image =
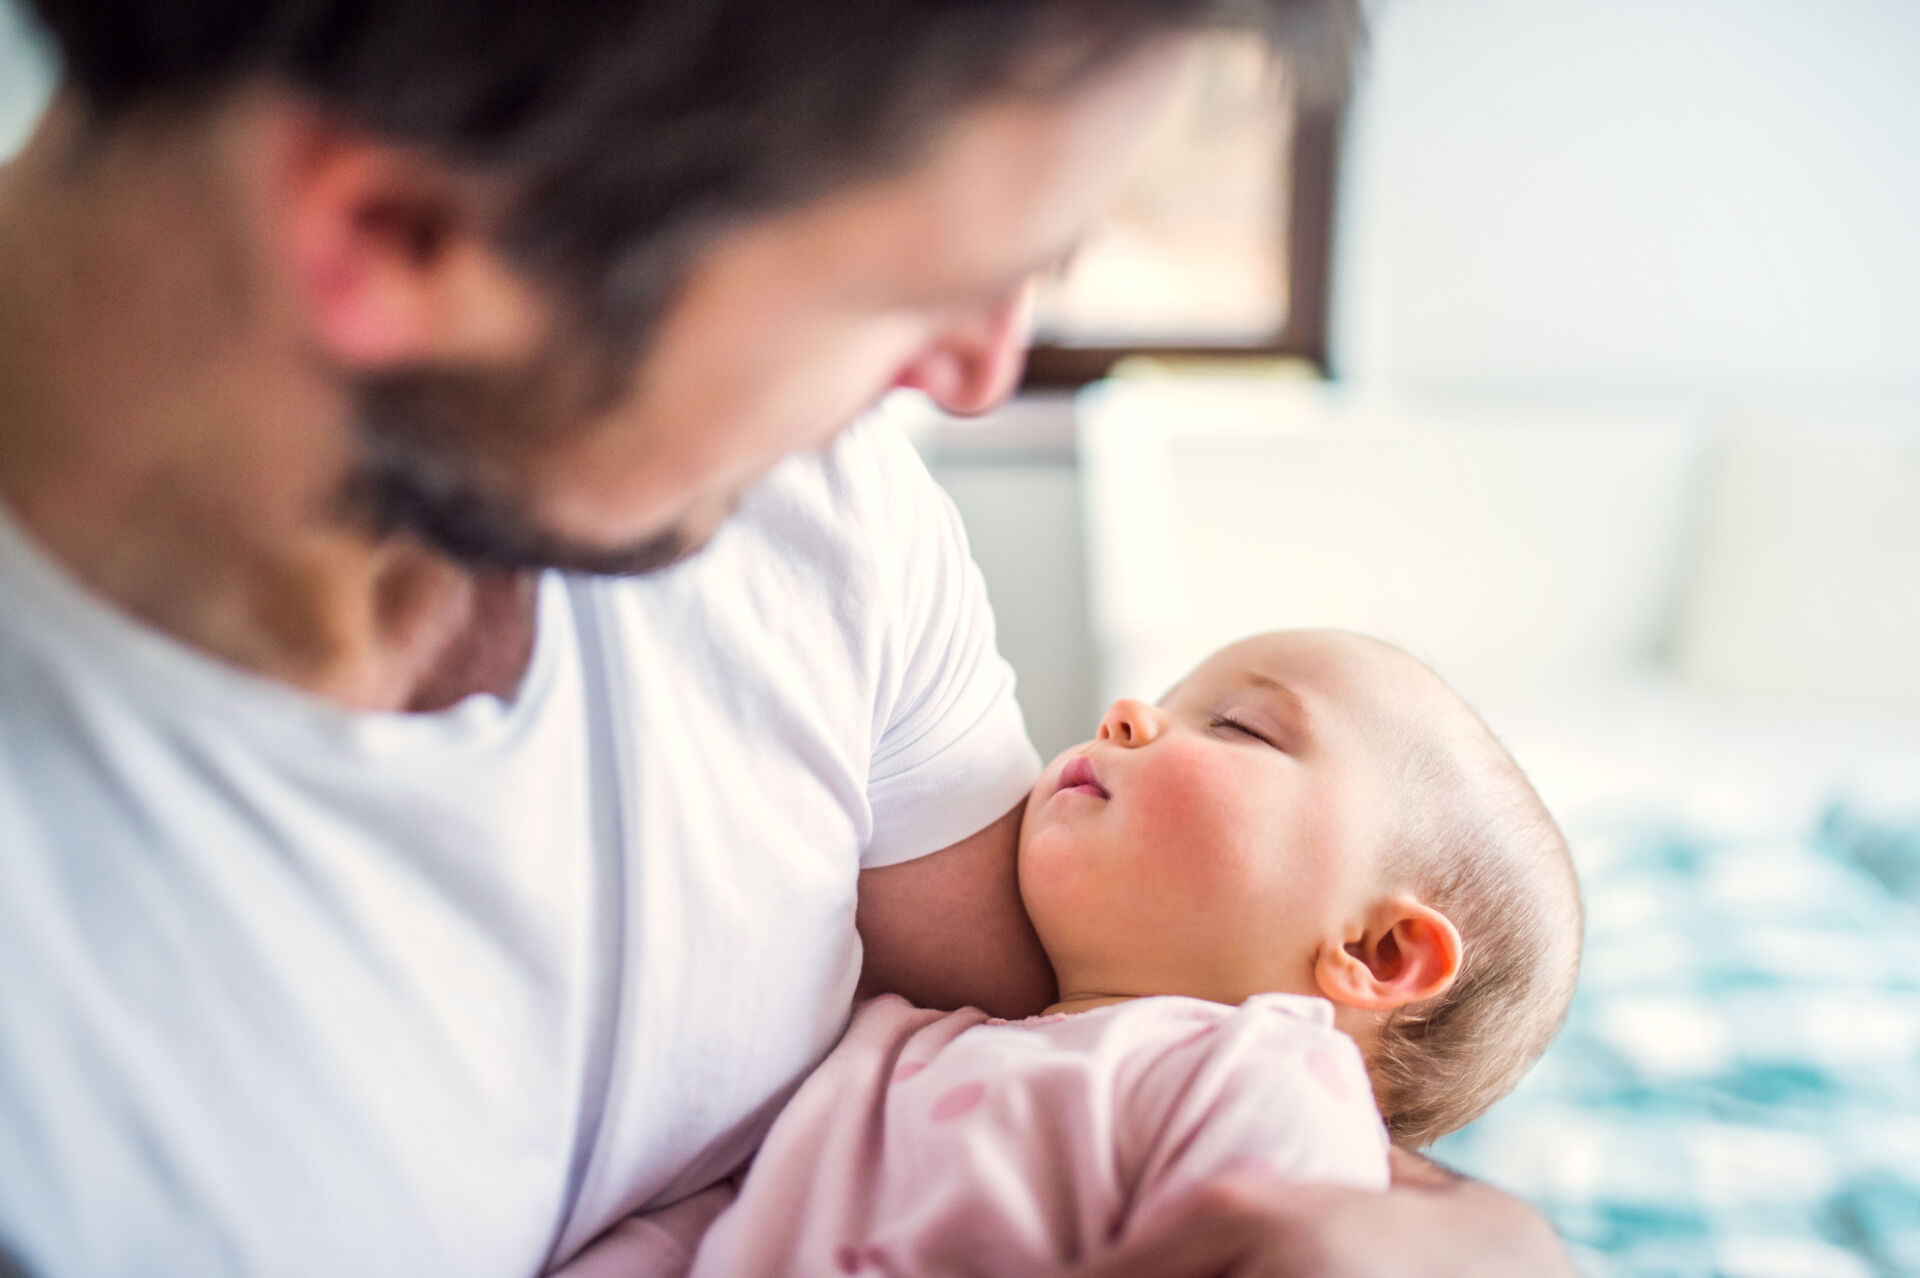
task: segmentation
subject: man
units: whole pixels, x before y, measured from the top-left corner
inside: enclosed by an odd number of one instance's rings
[[[626,1214],[683,1200],[735,1169],[863,988],[1017,1013],[1047,1000],[1047,972],[986,829],[1013,818],[1034,766],[963,536],[907,449],[877,427],[842,428],[890,386],[918,387],[952,412],[982,411],[1009,393],[1020,363],[1028,279],[1072,246],[1147,129],[1191,30],[1233,16],[1283,23],[1316,6],[1164,0],[689,0],[588,5],[37,0],[68,80],[24,154],[0,176],[0,1205],[3,1250],[30,1273],[529,1273],[566,1258]],[[1193,1227],[1111,1263],[1145,1274],[1371,1263],[1409,1273],[1382,1237],[1475,1274],[1562,1264],[1540,1222],[1477,1186],[1276,1204],[1259,1185],[1224,1184],[1193,1205]]]

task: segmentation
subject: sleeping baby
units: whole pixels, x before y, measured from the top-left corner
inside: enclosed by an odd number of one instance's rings
[[[1058,978],[1059,1001],[1040,1017],[1006,1022],[972,1009],[942,1014],[884,996],[859,1007],[843,1040],[779,1116],[733,1204],[712,1224],[691,1263],[695,1276],[1050,1273],[1122,1245],[1193,1188],[1228,1171],[1384,1189],[1389,1141],[1415,1149],[1473,1119],[1512,1087],[1560,1026],[1573,991],[1582,927],[1577,885],[1562,835],[1517,766],[1473,712],[1422,664],[1389,645],[1343,632],[1282,632],[1250,638],[1208,658],[1155,705],[1122,699],[1105,714],[1095,738],[1052,761],[1030,794],[1018,836],[1019,889]],[[641,1251],[669,1261],[670,1239],[634,1237]]]

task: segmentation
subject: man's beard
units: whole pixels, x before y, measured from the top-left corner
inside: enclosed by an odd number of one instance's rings
[[[471,374],[411,374],[364,384],[357,397],[357,456],[342,493],[347,516],[378,538],[410,537],[460,565],[478,572],[512,572],[551,569],[591,575],[641,575],[667,568],[697,553],[705,542],[680,525],[635,543],[608,545],[579,541],[544,528],[513,501],[488,488],[463,441],[483,437],[559,438],[558,432],[540,423],[554,421],[555,383],[552,366],[507,379]],[[577,399],[572,420],[587,419]]]

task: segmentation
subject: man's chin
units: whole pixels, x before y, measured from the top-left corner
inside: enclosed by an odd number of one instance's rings
[[[348,484],[347,505],[355,518],[379,537],[409,537],[474,572],[503,573],[551,570],[595,576],[637,576],[661,571],[691,558],[710,542],[715,530],[682,523],[643,539],[618,544],[598,544],[562,535],[544,528],[512,504],[467,483],[448,483],[443,473],[434,483],[407,467],[363,467]]]
[[[705,546],[733,507],[698,509],[668,528],[638,540],[612,543],[555,530],[539,509],[488,479],[510,465],[495,448],[492,468],[481,464],[483,440],[549,440],[557,447],[572,430],[584,429],[595,403],[579,394],[579,370],[554,357],[484,374],[411,369],[369,379],[358,387],[356,418],[358,455],[340,492],[344,516],[376,537],[410,539],[475,572],[518,573],[550,569],[586,575],[629,576],[657,572],[684,561]]]
[[[592,576],[640,576],[666,570],[694,556],[708,544],[712,535],[697,536],[678,526],[640,541],[611,545],[600,545],[545,532],[527,523],[507,523],[495,518],[476,524],[462,512],[449,516],[447,512],[422,511],[422,517],[399,528],[453,561],[477,572],[529,572],[549,570]]]
[[[512,545],[463,543],[466,553],[459,554],[447,543],[433,543],[441,552],[476,570],[501,571],[530,571],[553,570],[573,574],[597,576],[641,576],[663,571],[696,556],[712,538],[692,538],[675,529],[644,541],[611,547],[601,547],[554,537]]]

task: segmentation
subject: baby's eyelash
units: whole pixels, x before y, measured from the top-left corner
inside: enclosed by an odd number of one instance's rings
[[[1211,720],[1210,727],[1217,728],[1224,727],[1232,729],[1269,745],[1274,744],[1268,737],[1229,715],[1216,713]]]

